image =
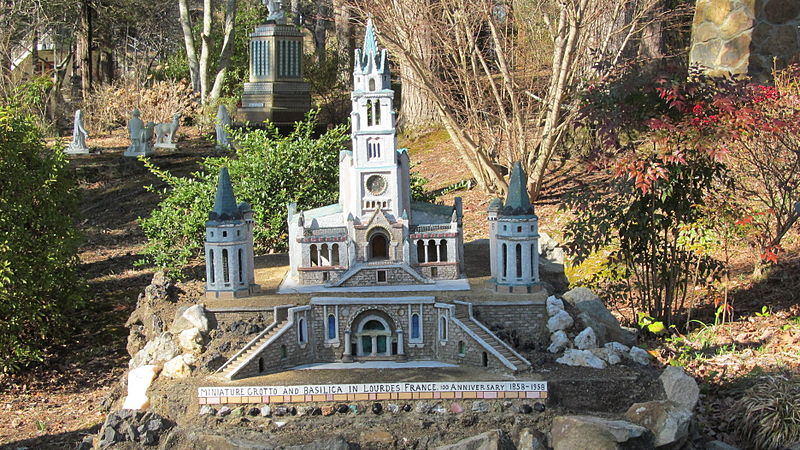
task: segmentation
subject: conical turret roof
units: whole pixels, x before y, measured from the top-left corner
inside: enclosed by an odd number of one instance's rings
[[[209,220],[217,222],[235,220],[241,220],[243,216],[240,209],[237,205],[227,167],[223,167],[220,171],[213,210],[209,214]]]
[[[509,184],[508,194],[504,206],[499,210],[499,215],[511,216],[534,215],[534,210],[530,202],[526,185],[527,177],[523,168],[520,162],[517,162],[513,165],[511,178]]]

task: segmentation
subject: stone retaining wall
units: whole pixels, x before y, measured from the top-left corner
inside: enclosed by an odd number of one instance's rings
[[[692,41],[690,51],[690,63],[702,65],[710,75],[720,75],[724,73],[750,75],[756,81],[770,80],[774,58],[779,68],[789,64],[800,55],[800,0],[697,0],[692,32]]]
[[[544,304],[527,302],[522,304],[510,303],[506,304],[498,303],[473,304],[473,315],[491,330],[503,329],[508,330],[515,330],[520,338],[520,345],[532,345],[539,349],[546,348],[549,343],[549,334],[546,328],[547,316]]]

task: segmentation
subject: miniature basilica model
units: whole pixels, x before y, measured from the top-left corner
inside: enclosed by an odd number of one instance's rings
[[[340,196],[337,204],[304,211],[288,205],[290,263],[288,272],[276,294],[261,293],[254,277],[252,217],[248,204],[236,204],[227,170],[221,170],[214,209],[210,214],[206,232],[207,301],[222,312],[234,310],[240,297],[252,296],[237,315],[255,309],[272,321],[225,362],[217,373],[229,380],[286,370],[309,363],[371,361],[431,361],[515,371],[531,367],[529,362],[490,330],[499,327],[515,330],[521,335],[547,341],[545,300],[538,288],[537,220],[526,192],[522,167],[514,166],[507,202],[493,201],[489,212],[492,272],[491,288],[472,293],[464,271],[464,252],[460,198],[451,206],[413,202],[410,195],[409,158],[404,149],[397,149],[387,50],[378,50],[374,27],[368,22],[363,50],[356,50],[352,105],[352,151],[340,152]],[[269,307],[254,308],[262,300]],[[438,296],[448,290],[447,300]]]
[[[352,286],[430,284],[437,280],[452,280],[462,277],[463,263],[462,213],[459,198],[453,207],[414,202],[410,195],[409,158],[405,150],[396,148],[395,121],[387,51],[378,49],[374,29],[370,21],[367,28],[363,51],[356,49],[352,103],[352,151],[342,151],[340,155],[340,196],[337,204],[306,211],[298,211],[291,204],[288,211],[291,279],[302,285]]]

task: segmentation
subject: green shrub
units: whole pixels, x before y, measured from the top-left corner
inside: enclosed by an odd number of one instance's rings
[[[180,269],[201,254],[204,236],[204,224],[212,207],[218,171],[223,166],[228,166],[237,200],[251,203],[256,223],[254,234],[256,253],[286,250],[288,237],[286,219],[288,202],[297,202],[299,209],[313,208],[336,202],[338,194],[338,170],[339,152],[350,141],[346,125],[338,126],[315,138],[316,113],[312,112],[287,135],[283,137],[271,123],[264,130],[233,130],[232,137],[238,145],[234,157],[210,157],[202,161],[202,170],[187,177],[176,177],[146,161],[149,169],[170,186],[163,194],[163,199],[149,218],[140,218],[139,222],[147,239],[144,250],[146,261],[177,275]]]
[[[82,283],[77,273],[79,237],[73,223],[78,205],[76,185],[68,169],[68,163],[61,149],[47,148],[32,117],[24,115],[13,107],[0,106],[0,185],[0,288],[0,370],[7,372],[14,371],[31,362],[42,359],[42,346],[66,328],[64,314],[81,303]]]

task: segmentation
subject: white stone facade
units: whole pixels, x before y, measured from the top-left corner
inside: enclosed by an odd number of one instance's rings
[[[460,199],[452,206],[426,204],[412,201],[410,191],[409,158],[405,149],[396,149],[395,117],[387,50],[378,50],[374,29],[370,23],[367,28],[364,48],[356,50],[352,99],[352,151],[341,151],[339,167],[340,194],[338,204],[298,212],[295,205],[290,205],[288,212],[290,276],[297,284],[310,285],[347,286],[420,284],[461,278],[463,271],[463,252],[462,213]]]

